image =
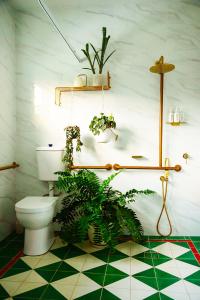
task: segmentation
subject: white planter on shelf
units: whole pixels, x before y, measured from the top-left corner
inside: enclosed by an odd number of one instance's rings
[[[92,74],[91,77],[91,85],[94,86],[102,86],[106,84],[106,75],[102,74]]]
[[[96,140],[96,142],[101,143],[106,143],[110,142],[114,140],[116,140],[117,136],[112,130],[113,129],[107,128],[106,130],[101,132],[100,134],[95,136]]]

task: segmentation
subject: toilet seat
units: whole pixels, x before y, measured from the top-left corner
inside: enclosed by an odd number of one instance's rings
[[[56,205],[56,199],[57,201],[58,197],[49,197],[33,196],[29,196],[24,198],[15,204],[15,208],[16,212],[31,213],[31,214],[36,213],[40,213],[46,211],[50,209],[54,206]]]

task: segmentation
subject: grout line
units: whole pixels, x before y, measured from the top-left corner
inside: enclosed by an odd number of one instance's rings
[[[12,269],[12,267],[20,258],[21,257],[23,256],[23,250],[20,250],[17,254],[17,255],[12,258],[5,266],[6,267],[3,267],[0,271],[0,277],[4,275],[11,267]]]
[[[103,300],[102,296],[105,282],[107,271],[108,266],[109,264],[109,260],[111,252],[110,248],[109,250],[107,260],[106,267],[104,275],[104,279],[103,280],[101,293],[100,298],[99,300]]]
[[[151,250],[153,249],[149,248],[150,252],[153,265],[153,268],[156,282],[158,295],[159,295],[159,300],[162,300],[160,294],[160,292],[157,278],[155,270],[155,267],[153,258]],[[148,238],[148,242],[149,244],[151,240]]]

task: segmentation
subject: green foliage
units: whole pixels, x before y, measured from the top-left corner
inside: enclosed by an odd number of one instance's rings
[[[102,74],[103,68],[104,66],[116,50],[112,51],[106,58],[105,55],[106,51],[110,37],[110,36],[111,35],[107,36],[107,31],[106,27],[102,27],[102,34],[103,34],[102,38],[102,42],[101,49],[97,51],[93,44],[90,43],[90,47],[91,46],[94,52],[94,56],[93,61],[90,54],[89,45],[89,43],[87,43],[86,44],[85,49],[81,49],[84,54],[87,58],[90,66],[90,68],[82,68],[91,70],[94,75],[95,73],[95,62],[97,62],[99,70],[99,74]]]
[[[127,207],[127,203],[134,202],[137,194],[149,194],[154,193],[150,190],[142,191],[138,191],[134,189],[124,193],[114,189],[110,186],[110,182],[119,174],[117,173],[113,174],[102,182],[95,173],[88,170],[83,170],[76,172],[58,172],[59,177],[56,184],[58,189],[64,193],[61,210],[57,214],[53,220],[61,225],[60,237],[71,243],[83,241],[87,238],[89,225],[93,225],[95,230],[94,239],[96,243],[100,243],[103,239],[108,245],[112,246],[116,244],[119,236],[124,233],[125,230],[128,230],[134,240],[140,241],[142,239],[143,231],[141,224],[136,215],[135,212]]]
[[[108,128],[116,128],[116,123],[113,116],[112,115],[108,116],[104,115],[104,113],[100,113],[100,116],[94,116],[89,126],[89,128],[92,132],[95,135],[99,135],[100,133],[104,131]]]
[[[81,143],[80,136],[80,128],[77,126],[69,126],[65,128],[66,134],[66,140],[65,153],[63,159],[63,163],[64,161],[66,165],[66,169],[70,169],[70,168],[73,164],[73,139],[76,139],[77,141],[76,151],[81,151],[82,141]]]
[[[94,55],[93,61],[90,55],[89,44],[87,43],[86,42],[85,49],[81,49],[84,54],[87,58],[90,66],[90,68],[84,68],[82,69],[87,69],[92,71],[93,74],[95,74],[95,69],[94,67],[96,58]]]

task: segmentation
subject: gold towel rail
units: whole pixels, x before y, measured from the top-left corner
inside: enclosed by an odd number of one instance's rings
[[[18,167],[19,167],[19,163],[18,165],[16,162],[12,162],[14,163],[8,165],[0,166],[0,171],[1,171],[9,169],[14,169]]]
[[[177,172],[181,171],[181,167],[180,165],[176,165],[173,167],[157,166],[122,166],[118,164],[114,164],[113,167],[114,170],[127,169],[134,169],[151,170],[173,170]]]
[[[112,169],[112,165],[111,164],[107,164],[103,166],[71,166],[71,169],[103,169],[110,170]]]

